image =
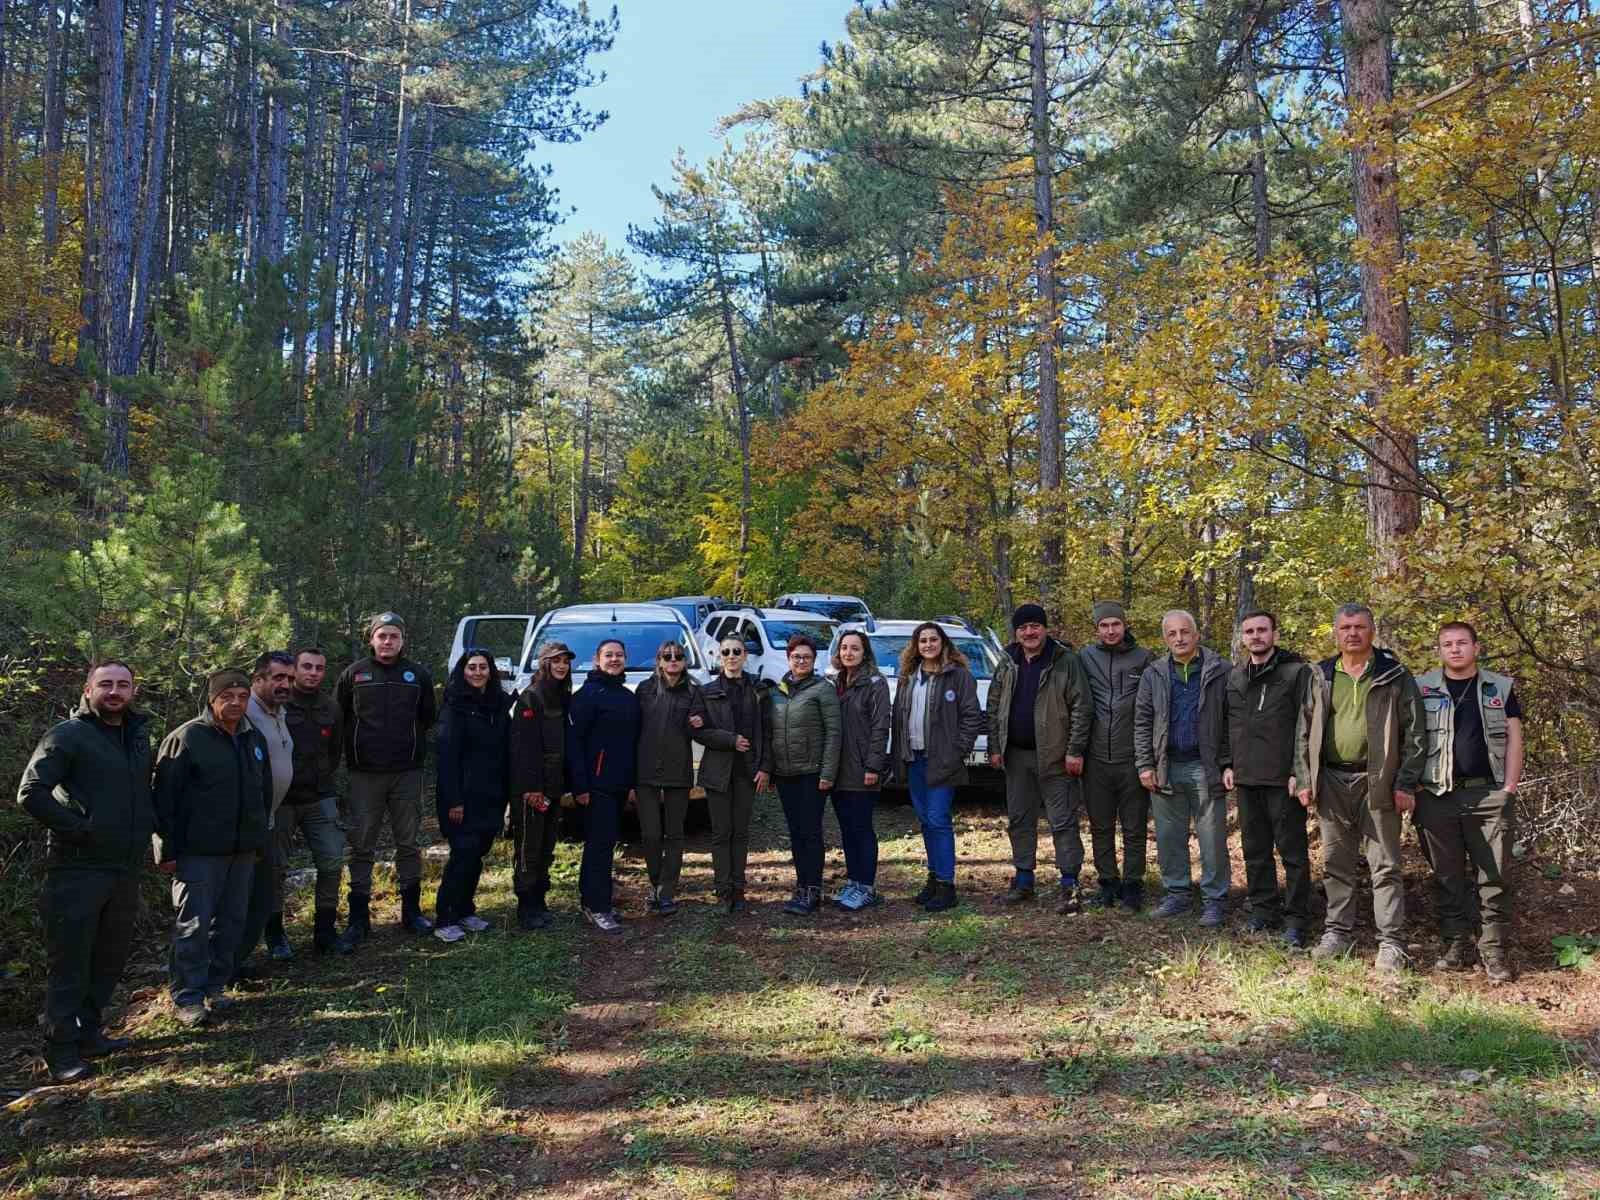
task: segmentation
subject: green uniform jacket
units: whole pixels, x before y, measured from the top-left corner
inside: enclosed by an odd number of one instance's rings
[[[241,719],[237,741],[218,725],[209,709],[177,728],[164,739],[156,760],[154,795],[156,815],[156,861],[173,861],[184,855],[228,855],[263,851],[267,846],[272,801],[272,779],[267,744],[246,717]]]
[[[1420,787],[1439,796],[1454,790],[1454,707],[1442,668],[1434,668],[1417,679],[1426,716],[1427,758]],[[1492,776],[1497,786],[1504,785],[1508,734],[1506,704],[1513,692],[1513,678],[1479,668],[1477,674],[1477,695],[1484,738],[1488,752]]]
[[[676,687],[667,688],[656,673],[638,686],[635,693],[640,703],[641,717],[638,751],[638,783],[663,788],[690,788],[695,780],[689,718],[696,714],[705,720],[706,706],[700,686],[685,674]]]
[[[1134,763],[1138,772],[1154,771],[1157,791],[1169,792],[1169,765],[1170,707],[1172,660],[1169,654],[1153,662],[1141,675],[1137,693],[1134,723]],[[1199,756],[1209,787],[1220,789],[1223,771],[1231,765],[1231,748],[1228,735],[1227,690],[1231,662],[1203,646],[1198,651],[1201,676],[1198,724]]]
[[[793,776],[818,773],[821,780],[831,783],[837,775],[841,748],[841,711],[838,696],[831,682],[816,673],[798,682],[787,672],[783,679],[765,692],[770,713],[773,770],[776,775]]]
[[[49,866],[136,870],[146,856],[156,821],[151,789],[151,753],[146,715],[127,710],[121,728],[104,725],[84,701],[69,720],[57,724],[42,737],[24,771],[18,791],[18,804],[48,829]]]
[[[699,766],[698,783],[708,791],[725,792],[730,791],[735,770],[742,769],[750,780],[759,770],[772,774],[771,712],[763,696],[772,684],[742,673],[736,681],[718,672],[702,689],[706,712],[706,724],[691,736],[706,748]],[[749,740],[752,749],[742,753],[736,750],[736,737],[743,735]]]
[[[1049,639],[1042,651],[1052,656],[1041,674],[1034,707],[1033,718],[1039,778],[1046,779],[1065,776],[1065,758],[1085,754],[1094,710],[1086,673],[1078,654],[1068,645]],[[1010,709],[1019,674],[1022,651],[1019,643],[1013,643],[1001,657],[990,686],[987,703],[988,753],[1004,755],[1008,745]]]
[[[1393,811],[1393,791],[1415,792],[1420,784],[1427,757],[1426,718],[1418,685],[1409,671],[1387,649],[1375,649],[1365,710],[1368,747],[1368,802],[1374,811]],[[1317,673],[1318,697],[1303,754],[1307,760],[1312,796],[1316,798],[1325,728],[1331,719],[1333,677],[1338,658],[1331,657],[1320,662]]]
[[[293,741],[293,779],[283,802],[293,805],[311,804],[336,793],[335,777],[343,746],[340,709],[331,695],[320,692],[308,695],[292,690],[290,698],[284,707],[285,720]]]

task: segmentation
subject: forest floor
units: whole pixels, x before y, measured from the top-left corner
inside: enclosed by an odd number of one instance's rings
[[[0,1113],[0,1193],[26,1196],[832,1198],[1383,1196],[1568,1197],[1600,1195],[1600,972],[1555,969],[1551,935],[1600,932],[1600,880],[1520,869],[1519,981],[1491,990],[1481,976],[1420,972],[1389,989],[1372,977],[1370,927],[1355,959],[1321,967],[1244,932],[1241,904],[1224,932],[1118,913],[1057,917],[1042,897],[1016,911],[999,903],[1009,871],[1003,813],[995,803],[963,800],[956,820],[964,902],[954,913],[930,917],[905,899],[923,880],[921,846],[908,805],[880,806],[885,906],[858,916],[785,917],[778,910],[791,878],[776,802],[761,803],[752,862],[753,911],[732,919],[711,908],[705,835],[691,838],[678,917],[629,920],[621,937],[586,929],[572,911],[578,847],[563,844],[557,863],[560,921],[546,934],[515,933],[504,846],[486,873],[479,906],[496,928],[454,947],[397,933],[391,892],[375,910],[377,935],[354,959],[310,956],[302,913],[292,930],[301,957],[249,985],[226,1020],[199,1032],[178,1026],[161,989],[161,946],[152,939],[130,968],[122,1029],[138,1041],[87,1084],[31,1094],[23,1111]],[[33,1029],[0,1027],[0,1080],[16,1092],[40,1081]],[[1406,871],[1417,960],[1429,965],[1437,950],[1424,866],[1413,860]],[[647,889],[636,845],[619,858],[619,909],[638,915]]]

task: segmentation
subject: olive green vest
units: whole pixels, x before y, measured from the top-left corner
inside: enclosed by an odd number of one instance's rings
[[[1427,759],[1421,783],[1423,789],[1441,796],[1453,790],[1454,706],[1441,668],[1436,668],[1417,678],[1426,714],[1427,740]],[[1506,704],[1511,694],[1514,682],[1511,678],[1479,667],[1478,673],[1478,700],[1483,731],[1494,780],[1498,786],[1504,783],[1507,742]]]

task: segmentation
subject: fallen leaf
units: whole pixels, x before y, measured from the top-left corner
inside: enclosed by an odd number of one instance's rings
[[[1309,1109],[1325,1109],[1331,1106],[1331,1100],[1329,1096],[1326,1092],[1317,1092],[1306,1099],[1305,1106]]]
[[[1320,1143],[1319,1148],[1325,1152],[1330,1153],[1337,1153],[1341,1152],[1343,1148],[1341,1143],[1331,1139]]]
[[[1493,1156],[1493,1151],[1488,1145],[1478,1144],[1468,1148],[1466,1153],[1473,1156],[1486,1159]]]

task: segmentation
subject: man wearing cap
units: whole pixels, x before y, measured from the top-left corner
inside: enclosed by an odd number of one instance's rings
[[[1092,708],[1082,664],[1071,646],[1048,635],[1045,608],[1030,602],[1019,607],[1011,618],[1015,639],[999,661],[987,699],[988,743],[991,765],[1005,772],[1008,821],[1014,876],[1004,901],[1015,905],[1034,895],[1038,825],[1041,809],[1049,822],[1060,880],[1059,914],[1082,911],[1078,877],[1085,856],[1079,828],[1082,776]]]
[[[1085,802],[1090,822],[1099,890],[1089,903],[1103,908],[1120,902],[1128,911],[1142,909],[1151,795],[1141,786],[1134,762],[1134,712],[1140,676],[1151,661],[1151,654],[1134,641],[1126,626],[1126,614],[1121,604],[1105,600],[1093,607],[1096,639],[1078,653],[1089,684],[1093,710],[1084,769]],[[1119,875],[1116,851],[1116,831],[1120,823],[1123,837],[1123,868]]]
[[[232,978],[247,911],[254,872],[266,848],[273,790],[267,743],[246,716],[251,681],[244,672],[230,669],[213,673],[207,680],[207,704],[200,714],[167,735],[157,756],[154,783],[156,825],[155,854],[160,870],[173,875],[173,900],[176,913],[169,984],[179,1020],[190,1027],[204,1023],[209,1014],[232,1006],[223,990]]]
[[[273,806],[269,829],[274,829],[293,776],[293,744],[285,711],[293,680],[293,657],[285,650],[269,650],[258,656],[253,667],[246,716],[267,743],[273,783]],[[237,953],[236,978],[249,974],[247,962],[265,933],[267,952],[275,961],[288,961],[294,957],[282,927],[281,903],[274,912],[274,882],[279,870],[275,835],[269,839],[261,870],[255,872],[245,927]]]
[[[128,1040],[105,1037],[100,1017],[129,960],[140,902],[139,879],[155,823],[150,784],[151,756],[146,715],[132,709],[136,688],[131,668],[111,659],[89,669],[75,713],[46,732],[23,771],[17,803],[49,831],[46,875],[40,901],[48,964],[43,1019],[46,1041],[46,1064],[52,1081],[71,1084],[94,1073],[86,1059],[126,1049]]]
[[[367,633],[373,653],[351,664],[340,676],[335,689],[345,740],[345,753],[350,772],[350,852],[349,922],[337,945],[341,953],[351,953],[370,933],[370,897],[375,848],[386,814],[396,846],[396,873],[402,908],[400,920],[402,930],[425,934],[433,927],[420,908],[421,862],[418,846],[426,735],[438,717],[433,682],[427,669],[403,656],[406,623],[393,611],[378,614],[369,623]]]

